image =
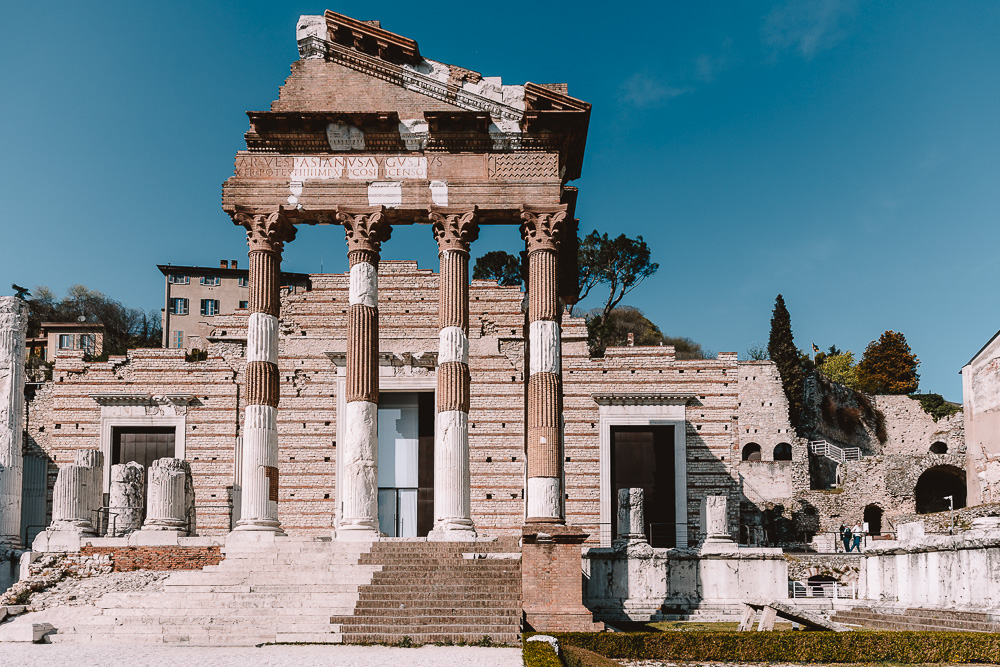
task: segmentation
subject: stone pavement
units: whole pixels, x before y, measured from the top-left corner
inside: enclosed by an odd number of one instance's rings
[[[371,667],[389,665],[405,665],[409,667],[447,666],[452,667],[519,667],[523,665],[521,648],[490,648],[447,646],[426,646],[419,648],[396,648],[380,646],[320,645],[275,645],[259,647],[188,647],[48,644],[30,645],[2,644],[0,648],[0,665],[16,664],[20,667],[40,667],[61,664],[72,664],[76,667],[127,665],[131,667],[148,667],[188,665],[196,664],[200,667],[274,667],[288,665],[302,667],[334,665],[338,667]]]

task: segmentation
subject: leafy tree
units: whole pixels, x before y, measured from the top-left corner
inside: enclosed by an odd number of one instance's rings
[[[926,394],[910,394],[909,397],[919,401],[923,410],[932,417],[935,422],[942,418],[946,418],[963,410],[962,405],[946,401],[940,394],[930,393]]]
[[[651,252],[641,235],[633,239],[622,234],[613,240],[607,235],[593,231],[580,242],[578,258],[579,269],[580,301],[584,299],[597,284],[608,286],[609,292],[599,316],[603,320],[622,300],[629,293],[646,278],[654,274],[659,268],[658,264],[650,261]]]
[[[855,390],[859,388],[857,377],[857,368],[852,351],[842,352],[838,350],[836,354],[825,355],[816,368],[831,380]],[[831,345],[831,351],[837,349]]]
[[[674,346],[677,360],[707,358],[708,354],[699,343],[687,337],[673,337],[667,336],[637,308],[628,305],[615,308],[604,319],[600,319],[601,310],[595,309],[585,314],[588,323],[589,345],[592,356],[602,356],[608,346],[623,346],[627,344],[629,333],[633,334],[634,345],[643,346],[669,345]],[[596,326],[599,321],[604,326]]]
[[[162,340],[162,334],[160,313],[154,310],[147,313],[140,309],[128,307],[102,293],[80,285],[75,285],[69,288],[65,297],[60,299],[47,287],[39,286],[34,289],[34,297],[27,301],[29,307],[28,336],[39,336],[42,322],[86,322],[103,324],[105,328],[103,356],[110,354],[124,354],[129,348],[150,347],[160,347]]]
[[[892,331],[885,331],[879,339],[868,344],[861,362],[857,365],[857,380],[862,390],[870,394],[911,394],[916,392],[919,385],[919,375],[916,371],[920,361],[912,352],[903,334]]]
[[[768,347],[768,356],[776,365],[781,377],[783,388],[789,404],[789,419],[794,426],[798,426],[803,403],[803,390],[806,373],[805,365],[812,362],[808,356],[801,353],[795,345],[790,322],[790,315],[781,294],[778,294],[772,315]]]
[[[522,280],[521,262],[518,257],[504,251],[491,251],[476,259],[473,271],[473,279],[495,279],[500,286],[516,286],[521,284]]]
[[[826,352],[821,351],[815,354],[814,358],[814,362],[817,368],[821,366],[827,358],[843,354],[843,351],[838,348],[834,345],[831,345]]]

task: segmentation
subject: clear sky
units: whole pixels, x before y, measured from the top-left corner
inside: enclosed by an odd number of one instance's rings
[[[268,108],[297,56],[294,32],[297,16],[332,9],[416,39],[424,56],[516,82],[568,82],[571,94],[594,104],[578,209],[583,228],[644,235],[661,270],[628,298],[669,335],[692,337],[713,351],[739,351],[766,340],[775,295],[784,294],[798,345],[862,350],[886,328],[903,332],[921,361],[921,388],[961,401],[960,367],[999,329],[997,287],[1000,283],[1000,187],[1000,2],[906,2],[531,3],[527,5],[391,2],[46,2],[6,3],[0,11],[0,295],[12,284],[49,286],[59,293],[79,282],[138,308],[162,308],[163,286],[157,263],[214,265],[220,258],[246,258],[245,238],[220,209],[220,185],[230,174],[248,124],[244,111]],[[344,235],[332,228],[308,228],[285,250],[285,269],[306,272],[346,270]],[[436,248],[427,227],[396,230],[382,257],[418,259],[422,267],[436,268]],[[472,252],[522,247],[515,227],[486,230]]]

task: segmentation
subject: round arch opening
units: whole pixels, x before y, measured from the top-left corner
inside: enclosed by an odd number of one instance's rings
[[[750,442],[742,448],[742,461],[761,461],[761,448],[759,444]]]
[[[941,441],[937,441],[932,444],[929,449],[930,453],[937,454],[948,454],[948,447],[946,443]]]
[[[776,445],[773,451],[773,461],[792,461],[792,455],[793,453],[792,446],[788,443],[783,442]]]
[[[882,530],[883,510],[878,505],[870,504],[864,508],[863,515],[863,520],[868,526],[868,533],[873,536],[878,536],[882,535]]]
[[[949,495],[951,498],[954,510],[966,507],[966,482],[965,471],[957,467],[948,465],[943,465],[930,468],[921,474],[916,484],[914,492],[916,509],[917,514],[924,514],[945,511],[949,510]]]

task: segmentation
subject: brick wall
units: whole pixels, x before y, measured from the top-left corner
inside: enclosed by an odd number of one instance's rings
[[[217,546],[199,547],[180,547],[176,546],[162,547],[96,547],[88,545],[81,547],[81,558],[100,557],[109,558],[113,571],[153,570],[157,571],[178,570],[199,570],[207,566],[219,564],[222,560],[221,547]]]

